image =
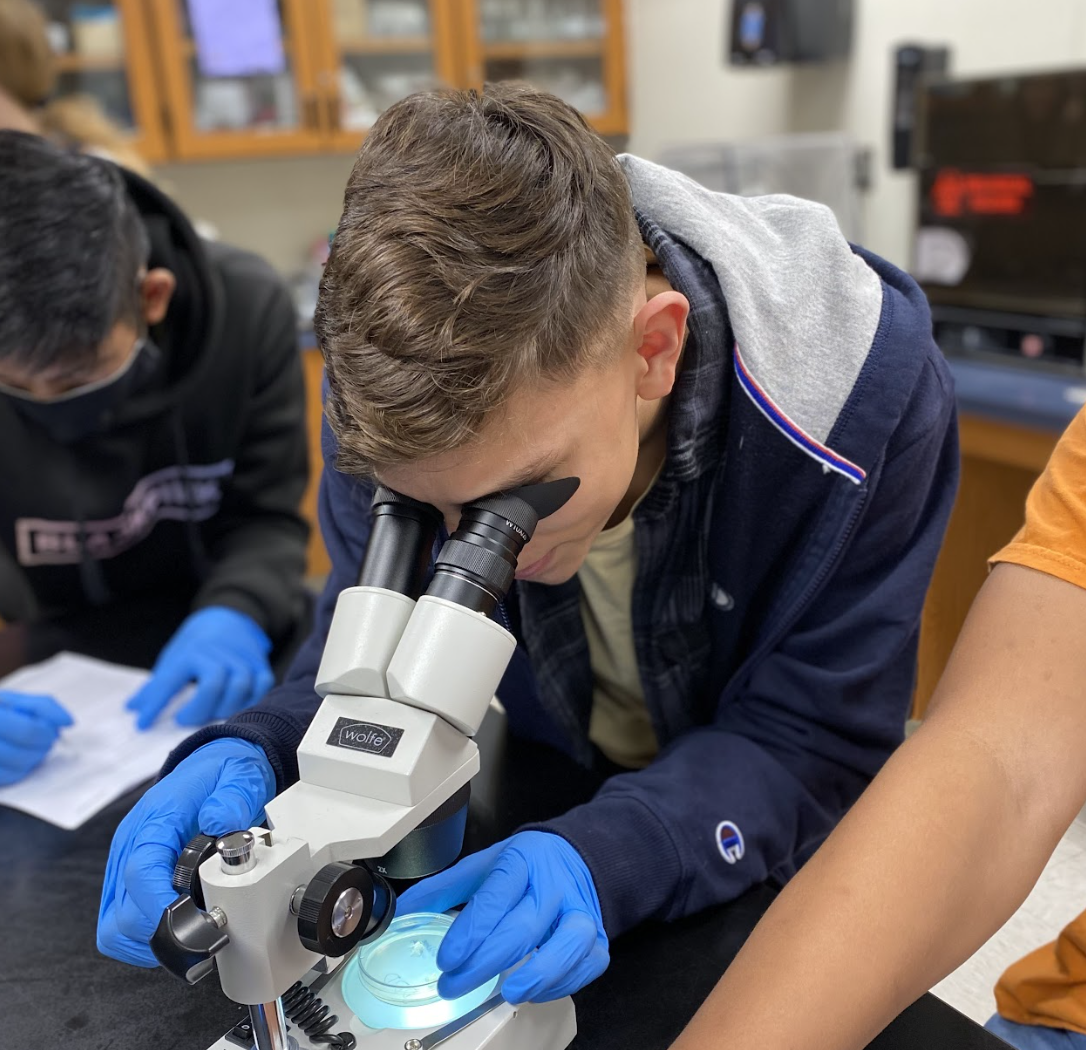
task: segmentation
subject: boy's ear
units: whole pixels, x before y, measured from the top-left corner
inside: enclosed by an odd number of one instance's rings
[[[634,330],[639,341],[637,352],[642,361],[643,370],[638,382],[637,395],[644,400],[655,400],[667,396],[673,388],[684,342],[690,302],[678,291],[668,291],[654,296],[646,302],[634,319]]]
[[[159,267],[148,271],[142,280],[140,290],[144,320],[149,327],[160,323],[165,317],[176,286],[176,278],[170,270]]]

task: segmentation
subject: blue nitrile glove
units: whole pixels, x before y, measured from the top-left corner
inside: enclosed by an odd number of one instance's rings
[[[575,848],[558,834],[527,830],[481,852],[467,856],[451,868],[418,883],[400,896],[398,912],[428,911],[443,912],[466,901],[466,906],[448,931],[438,951],[437,964],[442,971],[437,990],[446,999],[457,998],[513,966],[530,953],[532,957],[505,979],[501,991],[507,1002],[548,1001],[573,993],[599,976],[609,964],[609,951],[596,890],[589,870]]]
[[[0,786],[12,784],[25,777],[42,762],[58,738],[61,729],[73,724],[72,716],[51,696],[0,690]]]
[[[159,965],[147,945],[166,907],[178,896],[170,884],[174,866],[185,845],[199,832],[219,836],[237,830],[246,830],[261,820],[264,807],[275,795],[275,775],[261,747],[239,738],[219,738],[203,746],[182,761],[172,772],[152,786],[121,822],[113,838],[104,881],[98,921],[97,945],[101,953],[137,966],[152,967]]]
[[[138,713],[137,728],[146,730],[178,692],[192,682],[196,683],[196,692],[175,716],[179,725],[195,726],[219,719],[225,719],[259,701],[275,681],[267,658],[272,646],[265,632],[247,615],[226,607],[212,606],[193,613],[183,622],[159,655],[149,680],[125,705]]]

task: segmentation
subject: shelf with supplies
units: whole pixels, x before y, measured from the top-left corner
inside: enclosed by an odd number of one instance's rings
[[[503,59],[520,60],[536,58],[599,58],[604,49],[606,42],[603,38],[588,38],[579,40],[545,40],[487,42],[483,48],[484,58],[499,60]]]
[[[557,95],[581,111],[599,133],[616,138],[628,133],[623,0],[466,0],[460,9],[461,35],[469,69],[473,71],[472,86],[479,87],[488,80],[522,79]]]
[[[90,55],[86,56],[74,53],[66,53],[55,56],[55,65],[57,70],[61,75],[78,73],[99,72],[115,72],[119,73],[125,71],[125,58],[121,55]]]
[[[346,54],[389,55],[427,53],[433,49],[433,41],[428,36],[410,37],[390,37],[372,36],[373,37],[346,38],[339,40],[339,49]]]
[[[78,93],[92,96],[106,115],[130,135],[133,145],[149,163],[166,160],[170,152],[164,132],[160,98],[152,54],[154,39],[144,0],[100,0],[90,3],[73,0],[41,0],[49,41],[55,53],[55,68],[58,75],[58,95]]]
[[[58,68],[67,89],[94,94],[112,116],[133,130],[137,146],[150,162],[244,158],[254,156],[314,154],[355,150],[381,111],[409,93],[442,85],[480,88],[489,80],[523,79],[568,100],[604,135],[621,136],[627,133],[625,49],[622,0],[236,0],[227,6],[216,0],[121,0],[93,5],[47,0],[55,30]]]

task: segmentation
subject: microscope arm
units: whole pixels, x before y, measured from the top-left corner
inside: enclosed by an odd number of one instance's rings
[[[200,878],[207,907],[227,915],[230,942],[217,953],[216,960],[224,993],[236,1002],[249,1004],[271,1002],[320,960],[320,955],[306,948],[300,940],[298,918],[299,894],[329,863],[381,857],[469,781],[480,765],[476,745],[436,716],[387,701],[336,696],[326,699],[313,725],[318,734],[344,716],[339,712],[363,704],[372,719],[376,704],[401,709],[382,714],[386,726],[396,716],[406,730],[393,758],[403,765],[398,778],[384,778],[391,795],[396,782],[405,795],[399,800],[368,798],[301,780],[267,805],[269,831],[254,827],[256,864],[250,871],[233,874],[215,855],[201,866]],[[378,757],[349,750],[339,764],[362,780]]]
[[[425,596],[412,605],[406,625],[391,622],[403,604],[393,593],[359,586],[341,595],[318,677],[318,688],[381,688],[388,696],[327,694],[298,750],[300,780],[267,805],[269,830],[255,829],[251,867],[243,867],[213,855],[199,870],[206,906],[226,916],[229,941],[215,956],[224,993],[238,1003],[270,1003],[320,959],[299,937],[298,896],[329,863],[367,860],[379,875],[382,859],[468,783],[479,767],[478,748],[471,738],[481,722],[516,643],[506,630],[480,613],[443,599]],[[427,870],[435,871],[455,859],[463,829],[462,807],[452,849]],[[397,639],[390,657],[378,643],[381,638]],[[356,651],[358,637],[366,638],[366,655]]]

